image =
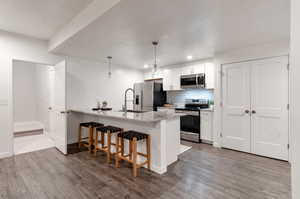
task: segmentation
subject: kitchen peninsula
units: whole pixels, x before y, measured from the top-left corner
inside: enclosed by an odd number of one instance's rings
[[[152,159],[151,170],[157,173],[162,174],[167,171],[167,166],[177,161],[180,150],[180,115],[161,112],[155,112],[153,111],[140,113],[113,111],[93,111],[88,109],[84,110],[76,110],[74,109],[69,111],[68,118],[68,144],[77,143],[79,122],[96,121],[104,124],[105,125],[111,125],[119,127],[125,130],[133,130],[145,133],[151,135],[151,153]],[[138,151],[145,152],[146,148],[145,143],[139,143],[138,147]],[[129,147],[125,146],[125,153],[128,148]]]

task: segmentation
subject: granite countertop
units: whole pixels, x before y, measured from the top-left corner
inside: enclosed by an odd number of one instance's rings
[[[70,112],[86,114],[96,116],[111,118],[115,118],[125,120],[131,120],[145,122],[158,122],[164,120],[170,120],[181,116],[182,114],[175,113],[155,112],[153,111],[141,113],[137,113],[127,112],[127,113],[119,111],[93,111],[90,109],[71,109]]]
[[[185,107],[183,106],[173,106],[169,107],[157,107],[160,109],[174,109],[178,108],[181,109],[179,108],[185,109]],[[214,108],[212,107],[208,108],[205,108],[199,110],[201,111],[210,112],[214,112]]]

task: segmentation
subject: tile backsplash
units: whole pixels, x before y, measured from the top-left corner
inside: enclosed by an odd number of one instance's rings
[[[185,103],[185,99],[207,99],[211,101],[215,100],[214,99],[214,92],[213,90],[197,89],[184,89],[186,90],[176,91],[168,91],[167,94],[167,103],[174,104],[183,104]]]

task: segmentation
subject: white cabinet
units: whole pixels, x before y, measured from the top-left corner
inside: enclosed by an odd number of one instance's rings
[[[181,75],[189,75],[194,74],[194,68],[191,66],[185,66],[181,68]]]
[[[181,71],[181,75],[188,75],[201,73],[205,73],[205,65],[203,64],[197,64],[193,65],[190,65],[182,67]]]
[[[197,65],[193,65],[193,70],[194,74],[205,73],[205,65],[203,64],[195,64]]]
[[[145,72],[144,76],[144,80],[158,79],[162,78],[163,80],[163,87],[165,91],[180,90],[181,90],[180,81],[181,74],[182,75],[189,75],[194,74],[205,73],[206,77],[206,88],[209,89],[214,89],[215,75],[215,71],[214,64],[212,63],[207,63],[203,64],[199,64],[187,65],[183,67],[178,68],[174,68],[158,69],[157,72],[153,73],[152,71]]]
[[[215,67],[213,63],[206,63],[205,66],[205,71],[206,85],[206,89],[214,89],[215,87]]]
[[[151,70],[151,71],[145,73],[144,76],[144,80],[159,79],[164,78],[164,74],[162,69],[158,69],[155,73]]]
[[[201,114],[200,118],[201,132],[201,138],[202,140],[212,142],[213,140],[213,111],[202,111]]]
[[[163,77],[164,75],[163,82],[163,89],[166,91],[177,90],[181,90],[180,85],[180,78],[181,72],[180,68],[176,68],[172,69],[165,69],[163,72]]]

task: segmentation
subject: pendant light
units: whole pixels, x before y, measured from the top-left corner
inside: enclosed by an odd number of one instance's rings
[[[153,70],[155,74],[157,71],[157,66],[158,68],[157,63],[157,50],[158,42],[157,41],[153,41],[152,44],[153,44],[154,52],[154,67],[152,68],[155,70]]]
[[[110,79],[112,74],[111,67],[111,61],[112,57],[110,56],[107,57],[108,61],[108,76]]]

